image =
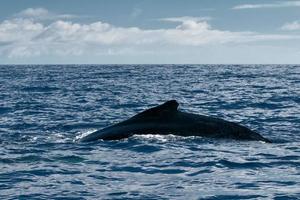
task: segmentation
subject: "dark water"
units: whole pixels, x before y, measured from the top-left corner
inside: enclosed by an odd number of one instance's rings
[[[160,66],[156,65],[140,66],[0,66],[0,199],[181,199],[300,199],[300,66],[271,66],[253,65],[249,66],[203,65]],[[83,144],[76,142],[76,138],[115,122],[123,120],[146,108],[162,103],[171,98],[179,101],[181,110],[219,117],[246,125],[276,142],[269,144],[258,142],[243,142],[223,140],[214,140],[194,137],[186,138],[171,136],[138,136],[122,141],[101,141]]]

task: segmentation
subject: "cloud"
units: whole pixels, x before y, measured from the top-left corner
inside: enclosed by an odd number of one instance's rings
[[[30,17],[34,17],[45,16],[49,15],[49,11],[43,8],[29,8],[27,9],[26,9],[20,12],[18,15],[23,16]]]
[[[65,14],[58,14],[51,12],[44,8],[28,8],[24,10],[23,10],[15,15],[15,17],[20,18],[32,19],[37,20],[49,20],[66,19],[71,19],[79,17],[75,15]]]
[[[281,2],[277,2],[266,4],[244,4],[235,6],[231,9],[237,10],[248,9],[252,9],[269,8],[279,8],[296,7],[300,7],[300,1],[285,1]]]
[[[27,19],[23,19],[17,18],[19,19],[6,20],[1,23],[0,24],[0,42],[16,42],[14,43],[28,41],[39,34],[44,30],[44,25],[40,23]]]
[[[161,21],[172,22],[180,22],[193,21],[198,22],[211,20],[211,17],[195,17],[187,16],[184,16],[180,17],[174,17],[166,18],[162,18],[158,19]]]
[[[208,18],[194,17],[187,17],[165,18],[160,20],[180,23],[172,28],[150,29],[144,29],[137,27],[121,27],[100,21],[92,23],[78,23],[61,19],[56,20],[59,15],[51,19],[56,19],[49,23],[45,23],[42,21],[36,21],[35,17],[23,18],[15,18],[4,21],[0,23],[0,43],[6,44],[0,47],[0,55],[12,58],[19,57],[50,56],[83,55],[103,55],[124,54],[128,53],[132,54],[151,53],[174,51],[177,49],[199,47],[203,47],[211,45],[236,45],[254,42],[299,39],[298,36],[270,34],[261,34],[253,32],[236,32],[225,30],[219,30],[215,28],[208,22]],[[38,10],[33,10],[27,9],[23,16],[49,16],[48,11],[42,9]]]
[[[286,30],[291,31],[300,30],[300,21],[295,21],[293,22],[284,24],[281,28],[282,30]]]
[[[140,16],[143,12],[143,10],[139,8],[135,7],[132,11],[130,15],[131,18],[136,18]]]

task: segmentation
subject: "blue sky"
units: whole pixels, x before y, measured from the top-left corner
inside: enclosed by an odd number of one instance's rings
[[[173,0],[52,0],[2,0],[0,7],[0,64],[85,64],[89,63],[98,64],[106,64],[110,63],[119,64],[191,63],[200,64],[295,64],[300,63],[300,1],[295,0]]]

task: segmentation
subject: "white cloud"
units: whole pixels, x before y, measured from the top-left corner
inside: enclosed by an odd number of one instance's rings
[[[239,43],[264,40],[291,39],[290,36],[282,35],[264,35],[251,32],[233,32],[214,29],[205,21],[195,21],[188,19],[190,20],[182,21],[179,25],[174,28],[166,29],[141,29],[137,27],[117,27],[110,24],[99,21],[91,24],[82,24],[69,22],[60,20],[48,25],[45,29],[37,38],[42,41],[61,42],[77,42],[104,45],[144,45],[155,44],[190,45],[194,46],[206,44],[230,43]]]
[[[291,31],[300,30],[300,21],[295,21],[293,22],[284,24],[281,28],[282,30],[286,30]]]
[[[20,16],[33,17],[45,16],[46,14],[46,16],[49,15],[49,11],[43,8],[30,8],[26,9],[20,12],[19,14]]]
[[[34,37],[41,33],[44,29],[44,25],[40,23],[34,22],[32,20],[26,19],[13,19],[11,20],[6,20],[1,23],[0,24],[0,42],[22,42],[29,41]]]
[[[72,19],[77,17],[76,15],[64,14],[58,14],[51,12],[44,8],[28,8],[20,12],[15,15],[18,18],[24,18],[38,20],[49,20],[66,19]]]
[[[130,16],[130,17],[135,18],[139,17],[143,12],[143,10],[139,8],[134,8],[131,13]]]
[[[300,7],[300,1],[284,1],[280,2],[276,2],[267,4],[244,4],[235,6],[231,9],[237,10],[246,9],[251,9],[268,8],[279,8],[296,7]]]
[[[166,18],[161,20],[173,22],[178,22],[179,24],[173,28],[149,29],[143,29],[136,27],[120,27],[99,21],[98,22],[81,24],[63,20],[55,20],[51,23],[38,22],[34,19],[30,18],[17,18],[3,21],[0,25],[0,43],[5,44],[0,47],[0,54],[11,58],[18,57],[25,57],[47,55],[56,55],[60,56],[71,55],[83,55],[87,54],[102,55],[123,54],[128,53],[135,54],[163,51],[193,47],[201,47],[207,45],[242,44],[252,42],[282,40],[286,40],[298,38],[297,36],[269,34],[261,34],[253,32],[238,32],[219,30],[212,27],[205,18],[186,17]],[[46,10],[28,10],[22,15],[39,16],[44,15],[48,16]]]
[[[163,18],[159,19],[160,21],[175,22],[180,22],[193,21],[198,22],[211,20],[211,17],[195,17],[187,16],[183,16],[181,17],[177,17]]]

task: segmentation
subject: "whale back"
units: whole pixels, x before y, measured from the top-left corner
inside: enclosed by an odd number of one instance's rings
[[[176,100],[172,100],[160,105],[149,109],[137,114],[129,119],[105,128],[92,133],[82,138],[81,141],[92,141],[100,139],[107,140],[123,139],[131,136],[135,134],[171,134],[169,133],[182,136],[199,136],[215,138],[228,138],[242,140],[255,140],[269,142],[270,141],[259,134],[243,126],[233,122],[226,121],[222,119],[200,115],[178,111],[178,107],[179,105]]]

